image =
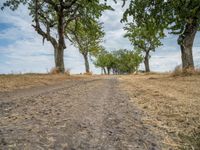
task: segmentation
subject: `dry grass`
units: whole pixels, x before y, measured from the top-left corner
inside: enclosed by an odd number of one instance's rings
[[[50,74],[59,74],[60,72],[58,68],[54,67],[53,69],[52,67],[49,73]]]
[[[88,72],[84,73],[84,75],[93,75],[93,73],[91,72]]]
[[[131,98],[131,102],[136,105],[149,115],[147,116],[149,117],[143,118],[143,122],[148,125],[154,126],[153,132],[157,132],[158,134],[163,136],[163,143],[167,149],[170,147],[174,149],[199,150],[200,146],[200,82],[200,76],[197,75],[193,76],[179,76],[173,77],[169,75],[160,74],[162,75],[140,75],[122,76],[121,79],[125,82],[122,82],[122,86],[125,90],[129,94]]]
[[[70,69],[65,69],[65,75],[66,75],[70,76],[71,72],[70,74]]]
[[[196,75],[200,75],[200,69],[198,68],[194,69],[192,68],[184,69],[183,71],[181,66],[176,66],[178,67],[175,67],[174,71],[170,74],[175,77],[178,76],[187,76]]]
[[[54,74],[52,75],[59,74],[61,73],[59,69],[55,67],[53,67],[48,74]],[[64,71],[65,75],[68,75],[69,77],[70,73],[70,69],[65,69],[65,73]]]
[[[74,77],[72,77],[65,74],[30,74],[22,74],[20,75],[0,75],[0,92],[10,91],[18,89],[30,88],[31,87],[41,85],[48,85],[58,83],[68,79],[76,78]]]

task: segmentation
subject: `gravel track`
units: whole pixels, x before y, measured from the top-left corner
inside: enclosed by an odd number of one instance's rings
[[[161,150],[159,143],[162,140],[152,132],[150,127],[144,125],[141,120],[144,115],[142,111],[132,104],[129,103],[129,96],[124,93],[120,88],[118,79],[114,77],[108,77],[106,78],[96,78],[68,81],[61,84],[47,87],[41,87],[29,89],[26,90],[0,94],[0,149],[39,150],[47,149],[64,150]]]

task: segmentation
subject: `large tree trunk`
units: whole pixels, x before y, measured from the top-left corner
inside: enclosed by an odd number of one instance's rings
[[[57,68],[60,73],[64,73],[65,72],[64,61],[64,49],[62,48],[58,48],[54,50],[55,64],[56,70]]]
[[[150,56],[149,55],[149,51],[146,51],[145,53],[144,62],[145,68],[145,72],[150,72],[149,58]]]
[[[178,39],[178,43],[180,46],[181,50],[182,66],[184,70],[190,68],[194,69],[194,65],[192,49],[193,47],[194,39],[198,29],[198,24],[196,20],[197,19],[192,19],[192,23],[187,23],[185,27],[185,29],[183,33],[183,34],[180,35]]]
[[[87,54],[83,54],[84,59],[85,63],[85,69],[86,73],[89,73],[90,71],[89,63],[88,59],[88,55]]]
[[[56,61],[56,67],[59,71],[59,72],[63,73],[65,72],[64,61],[64,49],[66,48],[65,43],[65,42],[64,38],[65,40],[64,31],[65,33],[64,28],[65,28],[64,21],[64,12],[63,7],[60,7],[59,11],[57,12],[58,22],[58,46],[56,52],[56,56],[55,54],[56,58],[55,57]]]
[[[110,75],[110,68],[107,68],[107,74]]]
[[[105,67],[103,67],[104,74],[106,75],[107,73]]]
[[[38,0],[35,0],[35,17],[34,22],[35,20],[35,25],[32,25],[38,33],[39,34],[43,37],[43,41],[45,39],[47,39],[47,41],[50,41],[54,48],[54,52],[55,66],[58,70],[59,72],[64,73],[65,69],[64,64],[64,49],[66,48],[64,38],[64,27],[65,29],[64,22],[64,16],[63,7],[60,7],[60,9],[55,11],[57,11],[58,24],[58,28],[57,29],[59,37],[57,38],[59,39],[58,41],[53,37],[51,36],[50,31],[50,26],[49,22],[46,22],[46,32],[44,32],[40,26],[39,17],[39,5]]]

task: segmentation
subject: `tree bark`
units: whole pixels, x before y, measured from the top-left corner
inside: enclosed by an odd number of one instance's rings
[[[107,68],[107,74],[110,75],[110,68]]]
[[[107,73],[105,67],[103,67],[104,74],[106,75]]]
[[[145,51],[144,63],[145,67],[145,72],[150,72],[149,58],[150,56],[149,55],[149,51]]]
[[[39,8],[40,8],[38,0],[35,0],[35,15],[34,22],[35,20],[35,25],[31,25],[34,27],[38,34],[40,34],[43,38],[43,42],[45,38],[46,39],[48,40],[46,41],[50,41],[54,48],[54,52],[55,66],[58,70],[60,73],[64,73],[65,69],[64,64],[64,49],[66,48],[64,38],[64,27],[65,29],[64,20],[64,9],[62,5],[59,6],[61,7],[57,7],[52,1],[45,1],[48,3],[54,6],[55,7],[56,13],[57,11],[58,25],[57,29],[58,33],[58,42],[52,35],[51,37],[50,30],[50,24],[46,19],[46,33],[40,26],[40,24],[39,17],[43,17],[44,20],[46,18],[43,16],[39,16]],[[62,3],[64,1],[60,0],[61,5]]]
[[[192,20],[191,22],[193,23],[187,23],[185,27],[185,29],[183,33],[183,34],[180,35],[178,39],[178,43],[180,46],[181,50],[182,66],[182,67],[184,70],[190,68],[194,69],[193,53],[192,50],[195,37],[196,34],[198,29],[198,24],[196,19],[190,19]]]
[[[57,11],[58,23],[58,46],[56,54],[56,67],[59,71],[59,72],[63,73],[65,72],[64,61],[64,49],[66,48],[65,44],[65,42],[64,38],[65,40],[64,31],[65,33],[64,28],[65,28],[64,25],[64,11],[62,5],[61,5],[58,12]],[[61,2],[62,4],[62,1]]]
[[[60,73],[64,73],[65,72],[64,61],[64,49],[63,48],[59,48],[58,46],[58,48],[54,50],[55,64],[56,70],[57,68]]]
[[[88,54],[83,54],[84,59],[85,63],[85,69],[86,73],[89,73],[90,71],[89,63],[88,58]]]

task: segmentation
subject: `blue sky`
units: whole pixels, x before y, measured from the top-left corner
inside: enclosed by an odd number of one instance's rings
[[[31,18],[28,11],[25,6],[21,6],[17,11],[13,12],[8,9],[0,12],[0,73],[40,72],[46,72],[51,69],[54,65],[53,50],[52,46],[47,41],[43,46],[41,36],[38,35],[34,30],[31,25]],[[101,18],[101,21],[104,22],[104,30],[106,34],[103,45],[109,50],[113,51],[121,48],[132,49],[132,47],[129,41],[122,37],[125,33],[123,29],[123,24],[119,23],[125,8],[121,8],[121,4],[111,4],[117,11],[106,11]],[[181,64],[181,58],[179,46],[177,44],[177,37],[173,35],[169,35],[164,39],[162,40],[163,46],[159,47],[155,52],[151,54],[150,65],[152,71],[156,71],[163,72],[173,70],[177,65]],[[65,67],[71,70],[72,73],[79,73],[84,72],[84,62],[82,57],[79,53],[77,49],[74,47],[67,41],[67,48],[65,51]],[[193,50],[195,63],[196,65],[200,66],[200,34],[198,33],[196,37]],[[100,73],[100,69],[94,67],[91,62],[91,70],[95,73]],[[3,4],[1,0],[0,5]],[[141,69],[144,67],[141,65]]]

